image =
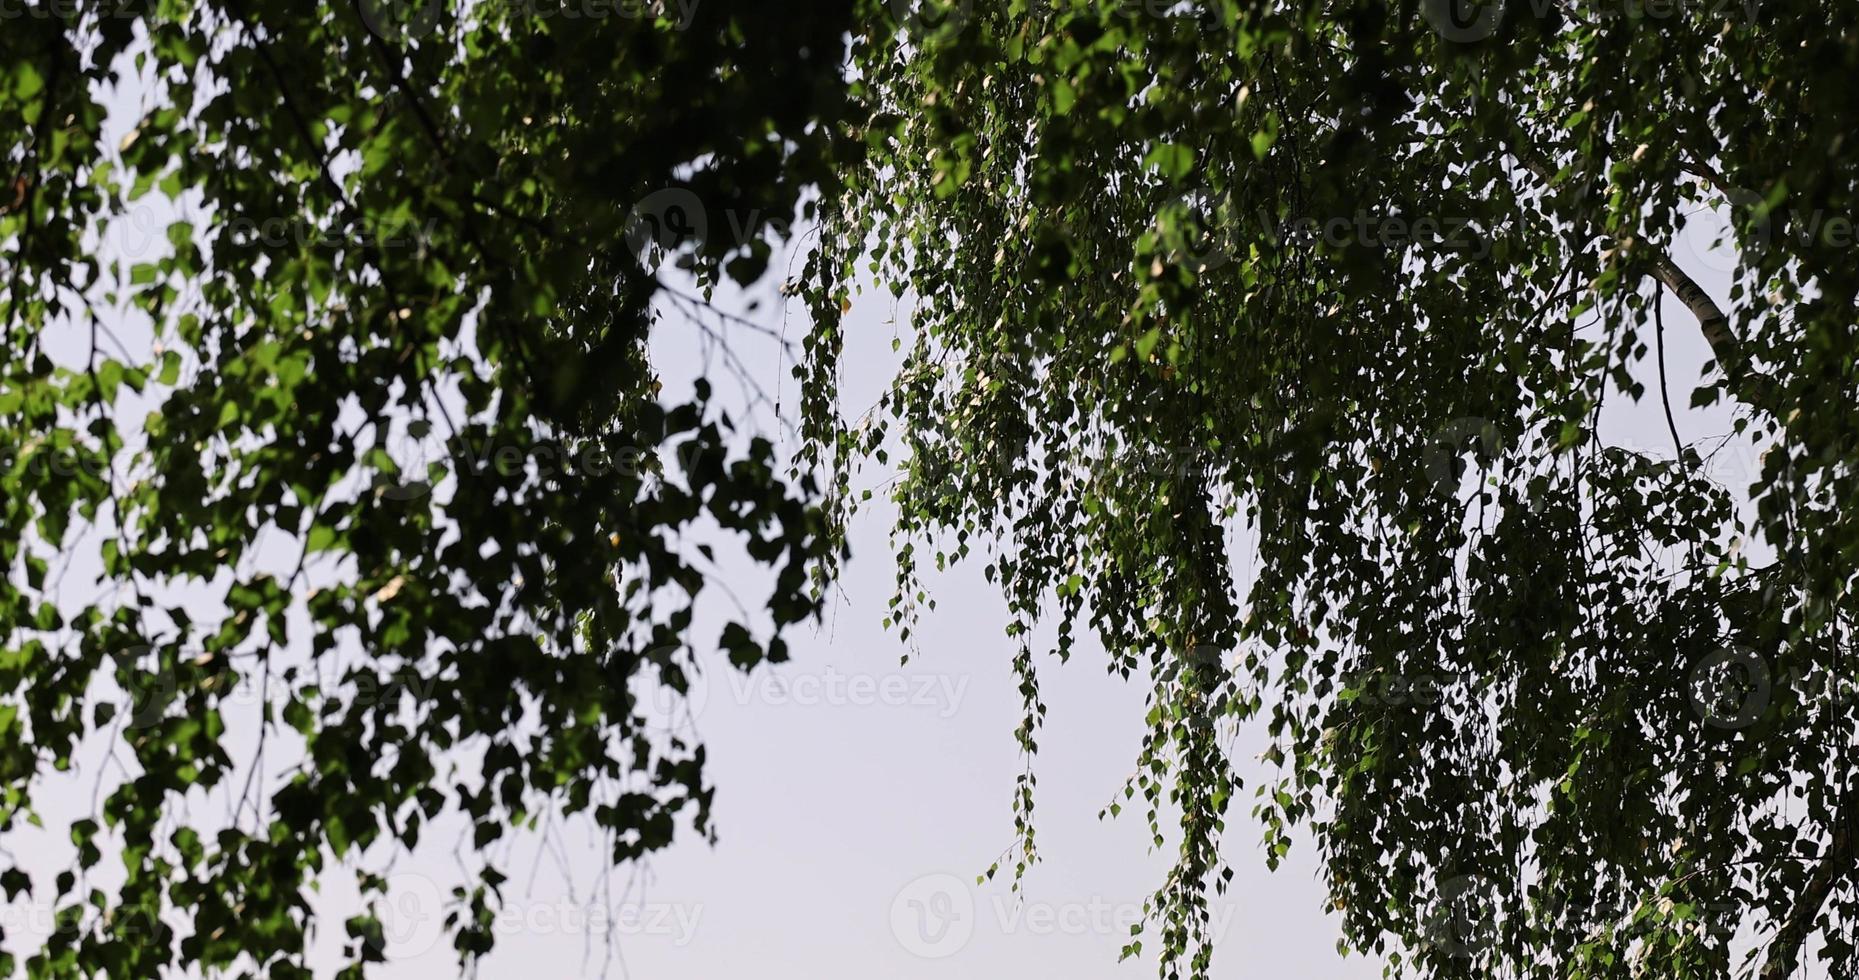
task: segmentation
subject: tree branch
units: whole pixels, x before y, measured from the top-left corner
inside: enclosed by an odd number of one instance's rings
[[[1837,820],[1830,849],[1823,857],[1776,934],[1767,959],[1759,975],[1759,980],[1783,980],[1792,975],[1798,965],[1801,947],[1810,935],[1823,906],[1837,884],[1855,870],[1855,849],[1850,815],[1841,814]]]
[[[1783,415],[1780,390],[1773,378],[1754,370],[1739,338],[1735,334],[1728,316],[1693,278],[1678,266],[1666,252],[1642,240],[1616,241],[1646,259],[1651,276],[1680,299],[1698,321],[1702,333],[1737,397],[1748,404],[1778,417]],[[1510,143],[1513,152],[1526,168],[1550,185],[1555,184],[1560,170],[1519,133]]]

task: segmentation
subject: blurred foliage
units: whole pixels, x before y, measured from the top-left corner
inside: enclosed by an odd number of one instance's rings
[[[831,125],[843,115],[848,3],[819,0],[800,18],[770,3],[711,0],[670,12],[642,3],[606,5],[603,17],[558,3],[453,5],[389,0],[117,0],[7,4],[0,27],[0,281],[5,353],[0,375],[0,831],[37,822],[48,776],[110,757],[124,774],[71,832],[76,858],[54,883],[10,865],[0,885],[57,907],[58,928],[24,964],[0,955],[0,973],[129,978],[186,971],[304,978],[313,886],[332,862],[360,870],[365,907],[345,923],[350,977],[382,958],[380,856],[414,846],[429,822],[463,819],[473,840],[445,930],[466,962],[488,951],[503,878],[486,849],[552,811],[591,817],[621,863],[665,846],[681,824],[708,835],[712,796],[699,743],[644,711],[663,691],[685,694],[700,668],[693,653],[720,642],[737,669],[787,657],[781,632],[818,609],[811,573],[830,546],[809,480],[785,477],[768,441],[737,436],[700,378],[691,404],[670,403],[645,353],[661,282],[637,257],[666,244],[702,285],[755,282],[809,189],[832,186]],[[766,607],[727,625],[719,641],[689,633],[713,553],[704,528],[770,569]],[[735,238],[664,240],[634,205],[663,189],[755,204]],[[281,775],[263,756],[267,743],[300,746],[301,763]],[[228,727],[260,732],[257,757],[233,757]],[[228,695],[242,684],[265,695],[238,719]],[[231,804],[224,819],[202,801],[217,790]],[[133,353],[118,331],[149,333]]]

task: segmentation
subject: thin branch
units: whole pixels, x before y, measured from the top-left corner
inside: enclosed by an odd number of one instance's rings
[[[1665,251],[1647,242],[1636,240],[1625,242],[1615,239],[1617,245],[1630,246],[1631,253],[1644,257],[1650,269],[1650,275],[1680,299],[1698,320],[1701,331],[1735,392],[1745,402],[1774,416],[1782,416],[1780,390],[1774,379],[1754,370],[1740,340],[1733,331],[1729,318],[1703,288],[1677,265]],[[1510,142],[1511,152],[1532,172],[1550,186],[1556,184],[1561,171],[1519,132]]]
[[[1850,812],[1838,815],[1830,848],[1804,887],[1777,933],[1758,980],[1785,980],[1794,973],[1799,961],[1800,949],[1811,933],[1822,908],[1837,884],[1859,867],[1859,853],[1856,853]]]
[[[1663,316],[1663,292],[1655,295],[1653,303],[1661,400],[1668,429],[1672,437],[1677,459],[1681,467],[1689,468],[1685,458],[1685,445],[1677,430],[1669,396],[1669,386],[1665,350],[1665,328]]]

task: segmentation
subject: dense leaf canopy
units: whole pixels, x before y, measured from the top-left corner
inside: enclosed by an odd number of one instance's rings
[[[737,669],[786,658],[781,630],[808,619],[841,559],[857,467],[902,452],[896,622],[906,639],[924,604],[918,563],[976,557],[1011,603],[1029,755],[1043,716],[1034,625],[1056,620],[1062,659],[1092,630],[1118,673],[1154,685],[1140,767],[1124,798],[1178,856],[1143,932],[1171,974],[1207,971],[1204,910],[1249,842],[1228,832],[1239,800],[1253,797],[1274,864],[1300,824],[1314,830],[1347,944],[1414,976],[1787,976],[1810,957],[1848,976],[1856,914],[1850,641],[1856,551],[1854,245],[1859,8],[1646,0],[1199,0],[610,3],[599,17],[560,3],[132,1],[7,5],[0,35],[0,311],[0,562],[0,831],[36,819],[46,775],[115,752],[126,774],[71,831],[77,865],[53,882],[0,870],[5,890],[57,894],[62,926],[25,966],[33,976],[148,976],[177,968],[305,977],[311,884],[379,843],[410,848],[433,820],[468,819],[479,857],[450,926],[462,958],[487,952],[502,878],[484,848],[549,811],[584,814],[609,833],[616,862],[709,827],[702,746],[643,725],[642,689],[686,690],[701,650],[721,647]],[[802,368],[807,448],[793,461],[732,425],[700,378],[690,404],[670,400],[645,345],[661,313],[694,330],[742,329],[688,289],[761,280],[793,226],[819,230],[795,290],[814,314]],[[1720,485],[1704,464],[1719,442],[1652,452],[1608,446],[1598,421],[1609,399],[1734,408],[1733,443],[1764,454],[1752,485]],[[846,309],[871,287],[910,295],[915,331],[893,389],[873,413],[849,418],[836,400]],[[770,567],[766,607],[699,638],[692,612],[722,545]],[[1710,208],[1729,216],[1734,284],[1714,297],[1675,248],[1685,221]],[[1665,383],[1664,344],[1680,331],[1708,343],[1715,370],[1695,394]],[[1269,733],[1272,782],[1242,781],[1232,732],[1254,721]],[[355,976],[381,955],[380,922],[365,908],[346,923]],[[1032,770],[1015,789],[1020,870],[1037,857]],[[255,681],[267,692],[260,718],[235,717],[227,692]],[[731,234],[686,235],[691,208],[731,215]],[[254,779],[267,748],[302,758],[283,780]],[[120,888],[89,883],[107,851],[121,858]],[[222,821],[186,806],[213,792],[233,803]]]
[[[688,635],[710,550],[693,529],[710,528],[777,572],[760,621],[731,624],[720,640],[738,667],[786,656],[777,632],[815,609],[807,569],[828,547],[809,492],[781,475],[768,442],[733,440],[700,383],[694,404],[668,405],[644,352],[658,283],[634,258],[660,238],[634,207],[660,188],[758,200],[763,216],[791,216],[803,190],[830,183],[828,125],[842,112],[847,5],[823,1],[798,18],[771,4],[710,1],[686,24],[635,3],[598,18],[561,16],[563,7],[235,0],[225,3],[9,4],[0,37],[6,362],[0,380],[0,463],[4,468],[0,763],[6,827],[34,818],[39,776],[114,745],[130,773],[72,833],[77,864],[53,883],[10,869],[4,887],[59,895],[60,927],[27,966],[32,975],[154,976],[173,964],[303,977],[311,885],[328,861],[351,861],[382,838],[411,847],[425,823],[447,813],[468,816],[478,850],[550,809],[586,814],[609,832],[616,863],[666,845],[682,818],[704,831],[711,801],[700,746],[641,727],[641,685],[687,689],[695,651],[719,640]],[[258,727],[222,705],[238,684],[263,685],[261,752],[299,746],[302,764],[279,785],[253,784],[261,758],[232,755],[229,726]],[[501,873],[480,860],[452,925],[462,955],[487,950]],[[755,225],[689,263],[703,276],[755,279],[775,243]],[[355,966],[381,957],[380,921],[363,909],[347,924]],[[85,884],[106,850],[121,853],[125,882],[109,892]],[[235,798],[227,821],[187,807],[215,789]],[[132,240],[151,214],[165,214],[153,249]]]
[[[1256,788],[1269,861],[1285,853],[1292,825],[1314,826],[1349,946],[1386,955],[1391,971],[1429,977],[1788,975],[1813,947],[1833,976],[1853,973],[1856,914],[1851,630],[1856,549],[1854,263],[1856,8],[1694,3],[964,3],[906,47],[855,48],[869,165],[848,179],[828,245],[816,255],[815,392],[828,392],[839,344],[831,315],[873,259],[881,280],[912,292],[917,340],[888,399],[869,420],[811,416],[822,457],[849,461],[904,444],[899,615],[907,627],[921,598],[915,563],[978,555],[1012,603],[1020,635],[1055,617],[1065,658],[1078,625],[1096,630],[1116,672],[1153,679],[1152,713],[1131,795],[1181,848],[1148,923],[1174,967],[1200,974],[1208,960],[1201,915],[1235,855],[1228,824],[1242,788],[1229,733],[1249,718],[1266,725],[1279,778]],[[1597,422],[1608,397],[1736,406],[1735,442],[1766,454],[1750,485],[1719,486],[1700,463],[1724,440],[1654,453],[1606,445]],[[1681,226],[1712,207],[1729,214],[1738,264],[1724,306],[1675,257]],[[1679,331],[1708,340],[1717,370],[1696,395],[1662,384],[1665,337]],[[1044,710],[1031,643],[1019,656],[1031,749]],[[1017,793],[1026,861],[1036,856],[1030,775]],[[1691,316],[1665,323],[1660,293]]]

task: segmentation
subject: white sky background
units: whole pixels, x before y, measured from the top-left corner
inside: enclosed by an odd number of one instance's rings
[[[1132,770],[1141,734],[1147,681],[1124,682],[1105,673],[1103,653],[1087,630],[1070,665],[1043,658],[1041,683],[1048,712],[1037,767],[1041,862],[1028,873],[1021,896],[1010,893],[1007,873],[980,887],[973,880],[1014,842],[1009,797],[1022,764],[1012,732],[1021,719],[1003,603],[975,561],[926,578],[940,609],[923,615],[915,659],[903,667],[898,637],[882,627],[894,583],[887,506],[874,504],[852,529],[852,557],[821,626],[791,634],[793,662],[744,678],[715,653],[693,716],[708,749],[720,842],[713,848],[690,834],[640,868],[606,871],[605,845],[583,823],[553,824],[545,837],[522,835],[496,859],[509,881],[496,951],[477,971],[485,979],[589,976],[806,978],[812,980],[994,976],[1153,977],[1158,936],[1147,934],[1145,957],[1118,965],[1130,921],[1167,872],[1169,852],[1151,853],[1140,805],[1116,820],[1097,819]],[[1264,870],[1259,827],[1249,816],[1254,777],[1230,810],[1224,853],[1236,870],[1234,888],[1216,907],[1214,977],[1349,980],[1381,976],[1381,964],[1335,955],[1338,922],[1328,911],[1307,835],[1276,875]],[[446,892],[462,879],[448,836],[434,829],[418,853],[395,864],[387,978],[456,977],[456,958],[441,931]],[[859,412],[874,402],[898,360],[890,340],[908,332],[909,304],[867,293],[849,316],[842,405]],[[47,783],[44,830],[15,832],[4,843],[46,885],[68,861],[67,822],[89,812],[95,754],[76,773]],[[1668,298],[1665,309],[1673,409],[1688,441],[1729,431],[1727,411],[1689,409],[1689,393],[1709,352],[1689,312]],[[1641,404],[1610,396],[1602,426],[1606,441],[1669,456],[1672,450],[1657,397],[1656,367],[1640,365],[1650,396]],[[673,311],[653,339],[669,402],[681,401],[701,364],[700,334]],[[1709,249],[1721,221],[1694,225],[1677,260],[1727,306],[1729,256]],[[735,349],[791,416],[796,385],[771,342],[734,330]],[[319,971],[333,974],[345,916],[355,913],[353,886],[337,873],[323,886]],[[24,953],[49,924],[49,905],[21,901],[0,907],[10,949]],[[751,607],[759,605],[758,571],[720,548],[726,579]],[[749,313],[738,294],[720,296],[719,305],[776,326],[776,273],[755,290],[764,308]],[[1741,490],[1754,463],[1734,446],[1719,458],[1724,483]],[[713,638],[728,606],[718,595],[692,635]],[[113,324],[137,355],[147,350],[147,330],[127,321]],[[1256,730],[1243,736],[1235,756],[1247,760],[1266,746]],[[720,365],[711,377],[726,404],[738,391]],[[228,747],[235,760],[250,757],[250,725]],[[807,319],[794,303],[786,329],[797,342]],[[854,486],[877,486],[887,474],[868,468]],[[618,925],[603,935],[596,910],[605,905]],[[388,853],[377,849],[367,864],[380,869]]]
[[[633,976],[896,977],[1037,976],[1152,977],[1157,938],[1148,934],[1144,958],[1117,963],[1132,921],[1171,865],[1169,852],[1151,853],[1140,806],[1129,806],[1118,820],[1097,818],[1131,774],[1143,729],[1145,682],[1110,677],[1100,645],[1086,638],[1069,666],[1044,657],[1041,688],[1048,710],[1037,763],[1041,862],[1028,873],[1021,896],[1011,893],[1007,871],[984,885],[973,880],[1014,842],[1009,796],[1023,764],[1012,733],[1021,717],[1004,602],[974,561],[926,578],[939,609],[924,614],[910,664],[895,633],[882,628],[894,584],[889,505],[875,505],[854,524],[851,559],[819,630],[796,636],[793,662],[746,679],[722,666],[712,671],[697,725],[710,749],[721,841],[713,849],[691,838],[654,860],[646,901],[701,905],[701,925],[693,942],[680,946],[677,935],[629,936],[624,956]],[[1274,877],[1265,873],[1249,795],[1235,802],[1227,845],[1240,874],[1215,916],[1223,937],[1217,977],[1379,977],[1379,963],[1340,960],[1308,847]],[[856,414],[875,402],[898,360],[891,339],[910,347],[908,303],[867,292],[849,313],[842,406]],[[699,361],[695,332],[670,315],[654,341],[671,401]],[[767,391],[791,411],[796,383],[776,359],[774,344],[738,331],[735,341]],[[765,301],[758,321],[774,325],[775,278],[753,291]],[[873,466],[855,478],[854,489],[881,485],[893,470]],[[552,945],[545,937],[515,936],[503,941],[541,953]],[[790,308],[789,337],[804,332],[807,317],[798,302]],[[734,381],[712,377],[719,394],[735,395]],[[492,961],[485,976],[517,976]]]

